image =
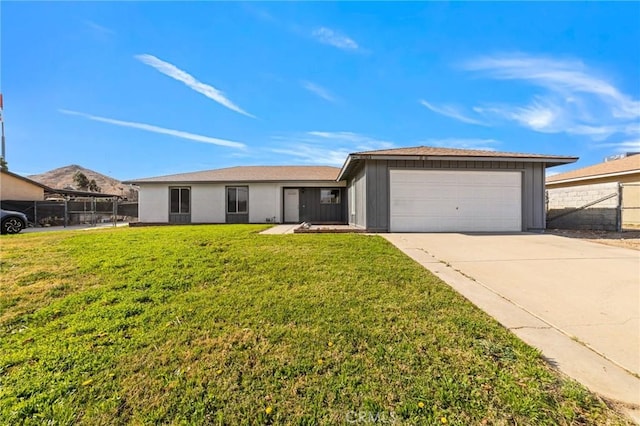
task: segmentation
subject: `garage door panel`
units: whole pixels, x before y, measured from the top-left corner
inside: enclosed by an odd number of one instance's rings
[[[521,172],[451,171],[411,170],[391,170],[390,175],[390,206],[391,220],[390,227],[392,232],[434,232],[521,231]]]

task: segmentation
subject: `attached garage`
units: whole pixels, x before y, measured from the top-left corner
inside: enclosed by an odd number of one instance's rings
[[[350,199],[348,216],[350,225],[364,228],[372,232],[505,232],[542,231],[545,227],[545,168],[575,162],[575,157],[428,147],[418,147],[362,152],[350,154],[340,172],[337,180],[346,180]]]
[[[390,232],[518,232],[522,230],[521,172],[479,171],[405,170],[390,170]]]

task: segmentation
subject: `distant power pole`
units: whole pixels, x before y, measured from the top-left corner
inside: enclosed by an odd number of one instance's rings
[[[0,95],[0,114],[1,136],[1,154],[2,158],[6,161],[5,140],[4,122],[3,115],[3,98],[1,92]]]

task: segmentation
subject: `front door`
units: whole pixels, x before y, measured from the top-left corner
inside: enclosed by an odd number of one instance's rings
[[[292,188],[288,188],[284,190],[284,222],[289,223],[299,223],[299,189]]]

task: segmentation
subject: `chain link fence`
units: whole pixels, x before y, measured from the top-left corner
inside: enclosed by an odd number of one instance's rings
[[[103,199],[93,198],[95,199],[47,201],[15,201],[5,200],[1,201],[2,209],[22,212],[27,215],[29,222],[35,226],[65,226],[87,224],[129,222],[138,219],[138,203],[120,200],[115,198]]]

